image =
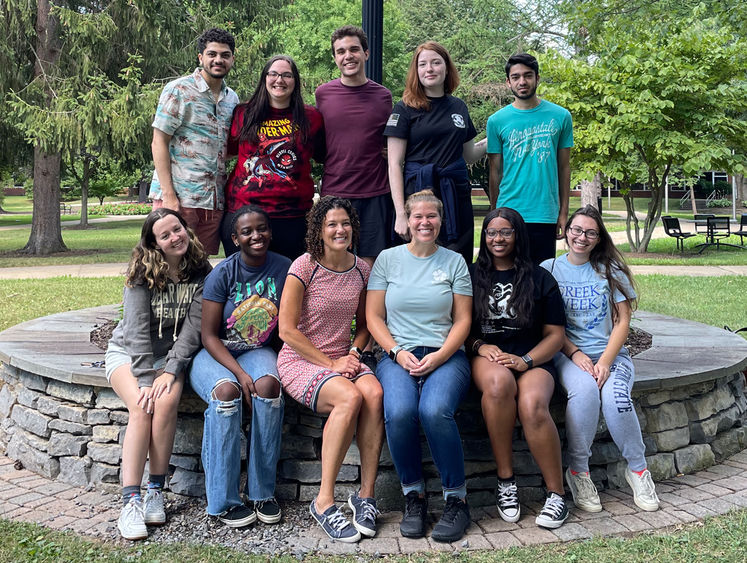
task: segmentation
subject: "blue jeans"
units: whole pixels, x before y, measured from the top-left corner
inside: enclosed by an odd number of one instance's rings
[[[383,389],[384,418],[388,445],[405,495],[412,491],[425,492],[425,485],[422,469],[422,458],[419,429],[422,424],[433,459],[440,474],[445,498],[454,495],[464,498],[466,494],[464,459],[461,438],[454,417],[456,410],[468,391],[470,383],[470,368],[465,353],[459,350],[443,364],[426,376],[414,377],[386,356],[379,362],[376,373]],[[438,349],[419,346],[411,351],[418,359]]]
[[[223,382],[233,382],[240,388],[234,375],[210,355],[207,350],[201,349],[194,359],[189,374],[190,383],[195,392],[208,404],[205,415],[202,449],[202,462],[205,474],[206,493],[208,502],[207,512],[211,515],[219,515],[231,508],[242,504],[239,489],[241,462],[241,440],[243,400],[242,396],[231,401],[221,401],[214,398],[213,389]],[[251,397],[251,427],[247,437],[247,495],[250,500],[265,500],[274,496],[277,465],[280,453],[284,401],[282,393],[276,398]],[[242,368],[256,380],[267,376],[278,379],[275,352],[269,348],[259,348],[235,356]]]

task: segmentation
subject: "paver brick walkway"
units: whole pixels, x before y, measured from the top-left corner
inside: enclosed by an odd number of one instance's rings
[[[747,449],[706,470],[656,483],[662,507],[656,512],[644,512],[636,507],[628,490],[609,490],[599,494],[605,510],[598,513],[588,513],[572,508],[570,517],[562,527],[556,530],[546,530],[536,526],[534,519],[541,507],[539,503],[522,504],[522,517],[515,525],[501,520],[495,507],[475,508],[471,512],[473,522],[463,539],[452,544],[440,544],[428,538],[406,539],[400,536],[398,528],[401,513],[395,511],[382,514],[379,519],[379,530],[376,538],[351,545],[330,541],[317,526],[309,526],[297,537],[287,539],[288,546],[300,546],[326,554],[404,554],[426,551],[452,551],[506,548],[576,540],[600,536],[627,536],[694,522],[735,509],[744,510],[747,506]],[[14,460],[0,454],[0,517],[11,520],[37,523],[53,529],[68,530],[94,537],[111,537],[121,505],[118,495],[92,491],[43,478],[25,469],[16,469]]]

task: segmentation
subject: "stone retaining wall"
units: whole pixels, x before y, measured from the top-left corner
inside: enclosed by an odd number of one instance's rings
[[[121,401],[110,388],[68,383],[46,377],[0,362],[0,448],[34,472],[72,484],[118,487],[121,445],[128,416]],[[745,380],[740,372],[670,390],[635,390],[636,410],[643,429],[649,467],[656,481],[700,470],[747,447]],[[310,501],[316,494],[321,474],[319,458],[324,419],[288,401],[286,405],[282,455],[278,470],[277,497]],[[457,416],[464,444],[470,503],[476,506],[492,504],[496,471],[480,410],[479,398],[473,389]],[[204,403],[190,391],[183,397],[171,464],[173,472],[169,484],[171,491],[188,495],[204,495],[204,479],[199,458]],[[625,465],[602,420],[592,451],[591,476],[601,489],[625,486],[623,475]],[[518,426],[514,433],[514,466],[523,499],[542,498],[541,476]],[[401,496],[397,477],[385,444],[376,489],[381,508],[400,508]],[[338,480],[337,497],[342,498],[357,488],[359,479],[358,454],[355,444],[346,456]],[[422,445],[426,462],[427,489],[433,494],[437,505],[441,484],[424,439]],[[556,401],[551,411],[564,439],[562,402]]]

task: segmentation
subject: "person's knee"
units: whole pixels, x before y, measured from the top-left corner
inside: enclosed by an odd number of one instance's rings
[[[267,399],[275,399],[280,395],[281,389],[280,382],[274,377],[273,377],[268,374],[255,380],[254,385],[258,396]]]
[[[147,413],[145,410],[138,405],[133,406],[135,407],[128,409],[128,425],[149,425],[152,419],[152,415]]]
[[[515,385],[510,385],[505,381],[496,377],[487,385],[485,387],[483,391],[483,398],[491,402],[491,403],[504,404],[508,403],[509,401],[514,402],[516,401],[516,389]]]
[[[211,395],[214,400],[225,402],[233,401],[241,397],[241,391],[236,383],[229,381],[222,381],[213,388]]]
[[[383,390],[380,385],[371,385],[367,387],[363,397],[366,403],[371,406],[377,408],[381,408],[383,401]]]
[[[546,422],[550,418],[548,404],[542,398],[532,395],[531,396],[519,398],[518,407],[519,416],[522,426],[526,427],[539,426]]]
[[[454,412],[449,405],[442,401],[432,402],[421,401],[419,405],[418,414],[421,421],[424,426],[432,427],[439,424],[452,421],[453,419]]]

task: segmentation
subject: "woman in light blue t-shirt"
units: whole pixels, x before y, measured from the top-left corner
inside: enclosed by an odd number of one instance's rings
[[[598,421],[600,405],[611,436],[628,463],[625,473],[626,480],[631,487],[636,505],[647,511],[657,511],[659,502],[651,475],[647,468],[645,449],[637,416],[630,396],[634,380],[633,362],[624,344],[627,338],[632,311],[637,297],[633,289],[632,275],[606,229],[598,211],[591,205],[573,212],[566,226],[565,235],[569,252],[556,259],[545,260],[541,265],[553,274],[561,290],[567,318],[566,337],[563,348],[554,358],[561,382],[567,393],[566,422],[569,465],[565,476],[576,506],[586,512],[600,512],[602,508],[596,488],[589,474],[589,459]]]
[[[462,442],[453,416],[470,385],[470,371],[463,344],[471,325],[472,290],[467,266],[461,255],[435,244],[442,224],[443,206],[429,189],[410,195],[405,206],[411,242],[383,251],[377,258],[369,278],[366,316],[370,333],[387,353],[378,364],[376,375],[383,388],[384,418],[388,444],[406,499],[406,507],[400,530],[404,537],[424,537],[427,505],[421,455],[420,428],[422,424],[433,458],[441,476],[445,505],[443,516],[432,531],[432,539],[451,543],[461,538],[469,523]]]

